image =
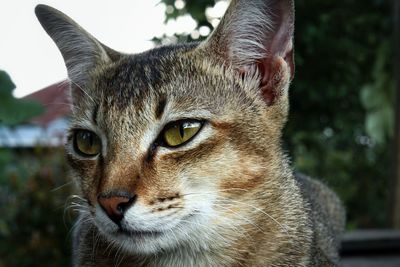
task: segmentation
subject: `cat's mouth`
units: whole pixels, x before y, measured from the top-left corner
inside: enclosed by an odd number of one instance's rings
[[[116,235],[120,236],[139,237],[157,237],[161,236],[164,232],[160,231],[148,231],[136,230],[126,229],[125,227],[121,227],[117,230]]]
[[[98,227],[103,234],[113,242],[121,245],[128,251],[137,253],[138,252],[147,254],[148,253],[154,253],[158,251],[170,249],[177,246],[182,242],[191,237],[191,233],[197,229],[197,225],[196,220],[197,214],[191,213],[177,220],[171,224],[166,222],[160,226],[152,226],[148,225],[145,229],[143,223],[135,225],[133,222],[122,221],[118,226],[114,224],[114,227],[110,228],[110,225],[104,224],[97,225]],[[141,225],[144,229],[140,229]]]
[[[118,226],[118,230],[113,233],[117,236],[123,237],[144,238],[157,238],[165,234],[166,232],[159,229],[151,230],[143,230],[129,229],[129,227],[123,225],[123,224]],[[195,214],[190,214],[182,218],[183,222],[188,222],[188,219],[191,219],[194,215]],[[174,227],[173,228],[168,230],[168,232],[174,231],[174,229],[181,227],[185,223],[181,223]]]

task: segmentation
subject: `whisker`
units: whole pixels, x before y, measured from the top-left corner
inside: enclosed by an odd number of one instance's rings
[[[273,221],[279,226],[287,233],[285,234],[289,234],[289,231],[286,226],[285,226],[280,223],[272,216],[263,210],[253,205],[239,201],[234,200],[222,197],[221,195],[220,197],[225,199],[227,201],[235,203],[241,205],[249,207],[256,211],[260,212],[269,218]]]
[[[86,96],[88,96],[89,99],[94,103],[96,103],[92,97],[79,85],[73,81],[71,79],[70,82],[74,84],[76,86],[83,92],[84,92]]]
[[[210,227],[210,224],[204,224],[197,221],[181,219],[181,221],[190,225],[196,225],[202,228],[205,228],[212,233],[209,234],[209,236],[214,239],[216,237],[223,242],[227,243],[229,239],[229,235],[222,235],[221,232],[221,228],[219,227]],[[245,232],[243,228],[239,225],[237,225],[233,223],[225,218],[224,217],[225,222],[224,227],[228,227],[230,229],[237,230],[238,228],[241,229],[240,234],[245,236]],[[196,214],[204,214],[203,212],[199,212]],[[197,240],[193,240],[194,243]],[[190,239],[191,239],[189,235],[188,237]]]
[[[62,188],[71,184],[72,183],[74,182],[72,181],[68,181],[70,182],[67,182],[51,190],[51,192],[54,192]]]
[[[230,189],[217,190],[201,192],[193,192],[182,194],[181,196],[195,195],[199,195],[215,193],[223,192],[238,191],[242,191],[246,192],[249,191],[249,190],[241,188],[228,188]]]
[[[45,106],[45,107],[56,106],[62,106],[60,105],[68,106],[70,109],[71,110],[77,109],[81,111],[83,111],[83,109],[78,106],[68,102],[56,102],[46,105]]]
[[[230,202],[245,206],[250,208],[256,211],[261,213],[267,217],[275,223],[282,229],[283,229],[286,234],[289,235],[289,231],[287,227],[283,225],[277,220],[272,216],[265,211],[253,205],[239,201],[235,200],[219,195],[216,197],[221,199],[219,200],[215,200],[214,203],[216,203],[216,201],[225,201],[229,203]],[[215,193],[225,191],[238,190],[242,190],[246,191],[245,189],[237,188],[229,188],[231,189],[222,190],[218,190],[206,192],[202,192],[196,193],[198,192],[183,194],[186,195],[203,195],[208,196],[212,194],[210,193]]]
[[[92,220],[89,216],[89,218],[78,218],[74,224],[73,225],[68,232],[66,236],[67,240],[71,236],[74,230],[82,224],[87,224],[93,221]]]
[[[122,246],[123,245],[119,244],[116,252],[114,256],[114,260],[116,263],[115,267],[118,267],[120,263],[121,264],[124,257],[124,256],[122,252]],[[124,242],[125,244],[125,241]]]
[[[67,213],[69,214],[69,218],[71,221],[71,213],[68,212],[72,210],[74,212],[81,214],[89,214],[90,212],[87,202],[85,199],[77,195],[70,195],[65,202],[64,206],[64,210],[63,219],[65,225],[66,223],[66,217]]]
[[[264,233],[264,229],[263,229],[258,225],[247,218],[246,218],[238,213],[234,211],[233,210],[223,206],[224,205],[218,205],[217,203],[217,207],[224,209],[230,212],[234,215],[238,217],[240,219],[245,221],[253,226],[258,229],[258,231],[262,232],[263,233]]]
[[[237,223],[234,223],[236,222],[231,220],[227,217],[221,217],[217,218],[220,220],[223,219],[225,223],[228,223],[228,227],[235,230],[239,227],[240,229],[244,230],[243,226]],[[190,220],[180,219],[180,221],[185,222],[194,223],[192,222],[196,223],[201,226],[206,226],[204,227],[209,228],[209,226],[205,224],[201,224],[196,221]],[[196,215],[203,215],[207,216],[208,214],[202,211],[198,211],[194,212],[191,212],[191,214]],[[225,224],[224,226],[226,226]]]

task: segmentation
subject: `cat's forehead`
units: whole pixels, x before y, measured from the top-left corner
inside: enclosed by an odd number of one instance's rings
[[[173,47],[163,47],[161,48],[155,49],[139,54],[129,55],[122,57],[122,59],[117,62],[110,64],[101,67],[94,79],[94,94],[98,90],[106,90],[106,93],[117,96],[122,95],[126,97],[133,97],[151,89],[156,90],[162,86],[162,84],[168,82],[167,77],[171,77],[174,71],[174,67],[178,62],[179,58],[177,49]]]
[[[85,115],[88,119],[97,117],[99,122],[103,121],[104,125],[115,125],[118,129],[122,123],[146,125],[148,121],[159,120],[160,114],[167,115],[169,120],[187,118],[204,118],[208,115],[218,116],[225,112],[233,116],[233,109],[240,111],[241,107],[254,105],[254,95],[249,95],[240,83],[226,72],[226,68],[208,60],[195,52],[197,44],[182,45],[161,47],[139,54],[126,56],[117,62],[102,67],[97,73],[87,95],[82,95],[85,99],[90,96],[93,100],[81,102],[82,108],[89,116]],[[82,113],[76,116],[82,118]]]
[[[157,98],[163,98],[182,92],[185,88],[179,85],[178,77],[186,74],[192,62],[186,59],[184,54],[194,48],[196,44],[190,45],[168,46],[158,48],[139,54],[129,55],[124,57],[119,61],[110,65],[104,66],[98,73],[94,79],[94,85],[91,93],[102,99],[112,100],[112,105],[116,105],[123,110],[127,105],[139,105],[143,102],[154,100]],[[186,79],[190,78],[186,75]]]
[[[161,47],[139,54],[126,56],[116,63],[106,66],[100,70],[94,80],[93,86],[90,93],[104,108],[121,110],[130,109],[141,111],[150,105],[159,105],[159,101],[174,105],[174,111],[188,111],[201,108],[211,109],[220,107],[226,102],[234,100],[235,87],[237,92],[243,93],[232,77],[226,74],[223,67],[220,67],[195,53],[196,44]],[[243,102],[243,95],[238,98]]]

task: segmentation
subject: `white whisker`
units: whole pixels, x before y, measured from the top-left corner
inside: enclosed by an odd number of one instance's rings
[[[78,84],[71,80],[69,80],[69,81],[79,88],[93,103],[96,103],[92,97]]]

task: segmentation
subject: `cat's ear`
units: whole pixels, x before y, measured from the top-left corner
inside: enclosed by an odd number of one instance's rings
[[[68,72],[68,76],[72,83],[84,88],[90,78],[90,73],[99,65],[119,59],[120,54],[114,51],[102,44],[90,34],[80,27],[77,23],[61,12],[51,7],[44,5],[38,5],[35,9],[36,16],[45,30],[57,45],[64,59]]]
[[[260,76],[260,89],[265,100],[268,104],[272,104],[281,93],[280,90],[288,85],[294,74],[293,43],[294,19],[294,7],[293,0],[232,0],[230,5],[219,25],[212,34],[200,47],[206,48],[206,51],[211,51],[242,74],[258,69]]]

